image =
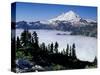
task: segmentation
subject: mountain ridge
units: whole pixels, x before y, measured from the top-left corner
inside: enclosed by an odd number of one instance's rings
[[[51,29],[56,30],[67,31],[71,31],[72,33],[72,35],[84,35],[88,36],[97,37],[97,21],[96,21],[89,19],[84,19],[82,18],[74,12],[73,11],[69,11],[69,12],[61,14],[61,15],[55,18],[49,20],[45,22],[40,21],[30,22],[22,21],[16,22],[16,28],[19,29],[19,28],[24,29]]]
[[[86,24],[93,22],[97,22],[91,19],[85,19],[81,18],[78,14],[71,10],[67,12],[57,16],[57,17],[49,20],[49,21],[51,24],[55,24],[56,21],[64,21],[72,23],[70,24],[74,26],[75,24],[75,26],[82,25],[88,25]]]

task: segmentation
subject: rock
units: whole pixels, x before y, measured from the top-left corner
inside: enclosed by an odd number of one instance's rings
[[[38,65],[36,65],[31,68],[35,71],[44,71],[45,70],[42,66]]]
[[[25,59],[18,59],[17,58],[16,63],[17,68],[24,69],[28,69],[33,67],[31,66],[33,66],[31,62]]]
[[[18,73],[27,72],[31,72],[36,71],[34,72],[40,71],[44,71],[45,70],[42,66],[38,65],[33,65],[33,63],[32,63],[26,59],[17,59],[16,62],[16,72]]]

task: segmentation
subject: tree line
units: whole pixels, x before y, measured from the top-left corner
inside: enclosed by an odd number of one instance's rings
[[[82,68],[86,66],[86,65],[90,65],[89,61],[88,63],[87,61],[84,65],[84,62],[79,60],[78,58],[77,60],[76,52],[75,48],[76,49],[75,43],[71,44],[73,45],[66,44],[66,48],[62,50],[61,49],[61,53],[58,48],[59,48],[59,44],[56,40],[56,42],[49,43],[47,46],[43,41],[40,45],[39,40],[39,38],[37,33],[36,32],[35,30],[33,33],[30,33],[28,29],[25,30],[21,33],[20,39],[17,35],[16,44],[16,57],[17,59],[21,58],[25,58],[34,63],[40,65],[44,67],[46,66],[50,66],[49,67],[53,65],[61,65],[61,68],[59,69],[69,69],[78,68]]]

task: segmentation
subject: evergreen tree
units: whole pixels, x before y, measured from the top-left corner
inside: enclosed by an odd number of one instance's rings
[[[72,47],[72,57],[75,58],[76,58],[75,46],[75,44],[73,44]]]
[[[36,32],[34,31],[32,35],[33,40],[34,44],[33,47],[34,45],[34,49],[38,50],[39,49],[39,45],[38,42],[39,44],[38,40],[38,36]]]
[[[32,49],[34,45],[34,40],[32,36],[31,38],[31,45]]]
[[[48,51],[47,45],[46,47],[45,45],[45,50]]]
[[[59,46],[57,42],[55,42],[55,50],[54,48],[55,53],[58,53],[58,48]]]
[[[69,44],[67,44],[66,53],[67,57],[69,55],[69,51],[68,53],[69,49]]]
[[[41,49],[40,49],[38,40],[38,36],[35,30],[32,35],[31,41],[33,46],[32,54],[33,58],[31,59],[37,62],[40,60]]]
[[[19,37],[17,35],[17,49],[21,48],[21,45]]]
[[[40,47],[42,50],[46,50],[46,47],[44,41],[40,46]]]
[[[51,45],[50,52],[53,53],[53,43],[51,43]]]
[[[97,57],[95,55],[95,58],[93,62],[94,67],[97,67],[97,63],[98,65],[97,61]]]
[[[70,45],[69,56],[72,56],[72,49]]]
[[[48,44],[47,49],[50,53],[51,47],[51,45],[49,44]]]
[[[38,44],[38,36],[35,30],[32,35],[33,35],[34,43]]]
[[[24,47],[28,47],[31,41],[31,34],[28,30],[24,30],[21,35],[21,43]]]

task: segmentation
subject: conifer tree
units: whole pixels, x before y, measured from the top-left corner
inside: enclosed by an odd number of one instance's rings
[[[50,52],[53,53],[53,43],[51,43],[51,45]]]
[[[33,45],[35,50],[38,50],[39,48],[38,36],[35,30],[32,35],[33,41],[34,41],[34,45]]]
[[[34,43],[38,44],[38,36],[35,30],[32,35],[34,40]]]
[[[48,44],[47,49],[50,53],[51,47],[51,45],[49,44]]]
[[[72,56],[72,50],[71,45],[69,51],[69,56]]]
[[[17,49],[21,48],[21,45],[19,37],[17,35]]]
[[[40,46],[41,49],[44,50],[46,49],[45,43],[43,42]]]
[[[21,35],[21,43],[24,47],[28,47],[31,41],[31,33],[27,30],[29,29],[27,29],[23,31]]]
[[[98,63],[97,62],[97,57],[95,56],[93,63],[93,64],[96,68]]]
[[[75,44],[73,44],[72,47],[72,57],[75,58],[76,58],[75,46]]]
[[[66,53],[67,57],[69,54],[68,55],[69,51],[68,53],[69,49],[69,44],[67,44]]]
[[[59,46],[57,42],[55,42],[55,50],[54,48],[55,53],[58,53],[58,48]]]

